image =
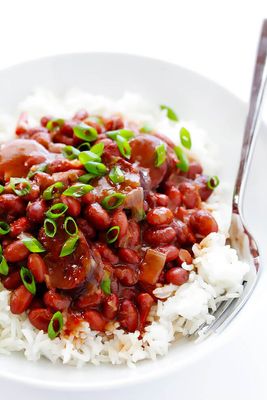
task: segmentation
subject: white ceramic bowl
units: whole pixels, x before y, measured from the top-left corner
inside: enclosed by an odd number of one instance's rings
[[[196,121],[198,126],[210,132],[214,141],[220,146],[223,165],[220,178],[233,184],[238,161],[245,114],[245,107],[240,101],[227,91],[210,81],[190,71],[160,61],[127,55],[93,53],[91,54],[78,54],[58,56],[25,63],[0,72],[0,108],[10,112],[14,111],[18,102],[24,98],[36,87],[46,87],[58,93],[62,93],[68,89],[76,86],[92,93],[115,97],[119,97],[126,91],[136,92],[153,102],[171,105],[183,118]],[[166,385],[168,377],[178,377],[181,371],[190,370],[192,365],[204,365],[208,354],[215,353],[218,347],[226,346],[229,339],[239,331],[237,321],[218,337],[213,337],[199,344],[193,344],[185,341],[173,346],[167,356],[155,362],[140,362],[134,370],[126,367],[103,366],[95,367],[90,365],[80,369],[72,367],[52,364],[45,360],[35,363],[26,361],[22,355],[14,354],[8,357],[0,356],[0,380],[2,389],[14,387],[21,398],[33,399],[38,391],[38,399],[45,398],[55,390],[68,397],[72,391],[80,391],[79,399],[88,397],[88,392],[94,394],[94,399],[112,399],[123,393],[129,399],[139,397],[138,386],[143,393],[149,382],[153,385]],[[256,188],[263,176],[259,170]],[[155,392],[152,397],[158,398]]]

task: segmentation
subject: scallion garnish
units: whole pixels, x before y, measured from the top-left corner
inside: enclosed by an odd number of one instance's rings
[[[165,105],[160,105],[161,110],[166,110],[167,117],[171,120],[177,122],[178,120],[178,118],[175,112],[169,107]]]
[[[76,249],[78,240],[79,240],[79,236],[77,234],[76,236],[72,236],[66,240],[66,241],[63,246],[61,250],[60,257],[63,257],[72,254],[75,250]]]
[[[0,221],[0,235],[5,235],[9,233],[10,231],[10,227],[6,222],[2,221]]]
[[[35,253],[39,253],[44,252],[46,251],[44,247],[42,245],[37,239],[30,235],[29,234],[21,233],[18,237],[20,239],[30,252]]]
[[[11,178],[10,181],[10,186],[15,193],[19,196],[23,196],[27,195],[30,191],[31,189],[31,185],[29,181],[27,179],[23,178]]]
[[[93,174],[88,173],[86,174],[85,174],[79,177],[78,180],[83,183],[86,184],[93,178],[95,178],[95,175]]]
[[[114,140],[117,140],[117,137],[120,136],[125,139],[128,140],[132,139],[135,135],[135,133],[133,131],[125,129],[121,129],[117,130],[106,132],[107,137],[108,137]]]
[[[124,182],[125,178],[123,173],[120,167],[118,166],[116,166],[112,168],[109,174],[109,177],[114,184],[115,182],[115,184]]]
[[[0,185],[0,195],[5,189],[6,188],[2,185]]]
[[[84,151],[79,153],[79,157],[78,157],[80,162],[84,165],[88,162],[92,161],[99,162],[101,161],[101,158],[96,154],[90,150],[88,151]]]
[[[52,317],[48,326],[48,337],[52,340],[56,338],[59,334],[61,331],[63,327],[63,316],[61,312],[59,311],[58,311],[54,313],[53,317]],[[55,326],[56,325],[58,326]]]
[[[4,275],[4,276],[8,275],[9,269],[9,267],[7,263],[5,258],[2,253],[2,247],[0,244],[0,274]]]
[[[116,140],[120,152],[125,158],[129,159],[131,156],[131,148],[129,142],[123,137],[119,135],[117,135]]]
[[[63,195],[77,198],[81,197],[88,193],[89,191],[93,190],[93,186],[92,186],[88,184],[78,183],[70,187],[63,192]]]
[[[120,231],[120,227],[118,226],[113,226],[107,231],[106,235],[106,239],[107,243],[111,244],[115,242],[118,238]]]
[[[89,142],[85,142],[83,143],[78,146],[78,150],[81,151],[86,151],[90,150],[91,147]]]
[[[148,133],[152,131],[153,130],[151,126],[149,124],[145,124],[140,128],[140,132],[144,133]]]
[[[108,210],[112,210],[117,208],[123,203],[126,196],[125,194],[119,193],[112,193],[104,198],[101,203],[104,208]]]
[[[104,164],[99,162],[90,161],[86,163],[85,162],[84,166],[87,171],[92,174],[96,176],[101,176],[106,174],[107,173],[107,169],[105,165]]]
[[[207,183],[207,187],[212,190],[213,190],[219,185],[220,181],[218,177],[219,176],[214,176],[210,177]]]
[[[63,126],[63,125],[65,121],[64,119],[60,118],[56,119],[52,119],[47,123],[46,128],[48,131],[52,131],[56,128]]]
[[[181,143],[186,149],[190,150],[192,145],[191,138],[191,136],[189,132],[186,128],[182,127],[180,131],[180,139]]]
[[[33,166],[31,170],[29,172],[27,176],[27,179],[31,179],[36,173],[41,172],[45,172],[48,164],[46,163],[42,163],[37,166]]]
[[[59,218],[61,216],[67,211],[68,207],[66,204],[62,203],[57,203],[50,207],[50,208],[46,213],[46,215],[48,218],[55,219]]]
[[[68,235],[73,236],[78,234],[78,227],[75,221],[72,217],[70,217],[70,216],[66,218],[63,225],[65,230]]]
[[[59,197],[60,193],[60,190],[58,192],[57,189],[61,189],[65,186],[64,185],[62,182],[57,182],[55,183],[44,190],[43,194],[43,198],[46,200],[50,200],[56,198],[54,197]]]
[[[80,153],[80,151],[74,147],[69,145],[66,145],[62,150],[62,154],[63,152],[64,157],[70,160],[76,159]]]
[[[102,290],[105,294],[110,295],[111,293],[111,281],[109,276],[108,273],[105,272],[104,277],[100,285],[100,286]]]
[[[21,280],[28,291],[33,295],[37,294],[36,293],[36,285],[34,277],[32,273],[28,268],[24,267],[22,267],[20,271]]]
[[[175,145],[174,150],[179,161],[176,165],[181,171],[186,172],[188,171],[189,167],[189,163],[188,159],[186,155],[180,146],[176,146]]]
[[[57,227],[56,222],[52,219],[46,218],[44,221],[44,228],[46,235],[47,236],[53,238],[55,235],[57,231]]]
[[[75,126],[74,127],[73,129],[75,136],[87,142],[89,142],[93,141],[97,139],[98,134],[96,129],[82,122],[81,123]]]
[[[100,142],[98,143],[97,143],[91,147],[91,152],[92,152],[99,156],[100,157],[102,156],[104,149],[104,143]]]
[[[166,149],[164,144],[163,143],[159,145],[158,145],[155,150],[155,165],[156,167],[160,167],[166,160]]]

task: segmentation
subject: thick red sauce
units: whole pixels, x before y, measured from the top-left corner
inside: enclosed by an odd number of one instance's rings
[[[135,127],[135,136],[129,140],[131,154],[128,160],[121,154],[116,141],[107,136],[107,132],[129,127],[121,117],[91,119],[86,112],[80,111],[71,119],[49,130],[45,127],[52,118],[43,116],[40,126],[33,129],[28,127],[24,115],[23,124],[19,122],[16,132],[18,139],[2,145],[0,153],[0,180],[4,188],[0,196],[0,220],[9,224],[10,232],[0,235],[3,254],[9,267],[8,274],[0,276],[4,287],[11,291],[10,304],[12,313],[19,314],[26,311],[31,322],[37,328],[47,331],[50,320],[56,311],[64,312],[65,317],[64,335],[68,335],[76,328],[81,320],[87,321],[92,329],[104,331],[116,321],[124,331],[132,332],[138,329],[142,332],[152,305],[156,302],[152,290],[169,282],[180,286],[188,280],[188,272],[181,267],[183,262],[190,264],[192,260],[192,245],[218,229],[216,221],[207,211],[201,209],[201,201],[207,200],[212,191],[207,185],[208,177],[203,174],[201,165],[191,159],[188,172],[182,172],[175,166],[178,162],[171,141],[158,133],[140,133]],[[73,128],[82,121],[97,130],[98,136],[91,145],[102,142],[105,147],[100,161],[107,167],[107,173],[100,177],[92,178],[89,183],[94,187],[92,191],[78,198],[63,195],[62,191],[76,184],[81,176],[88,173],[78,159],[68,160],[60,153],[63,147],[68,144],[77,148],[84,142],[75,136]],[[55,203],[64,203],[69,207],[63,216],[56,219],[57,231],[54,237],[48,237],[43,226],[47,210]],[[69,235],[64,228],[64,222],[67,216],[74,217],[78,227],[78,239],[76,248],[68,256],[61,256],[61,250]],[[27,178],[30,184],[30,191],[23,196],[15,194],[9,183],[10,177]],[[124,202],[115,210],[106,210],[102,205],[103,198],[113,192],[125,194]],[[27,233],[38,239],[45,251],[40,253],[32,253],[20,239],[20,233]],[[33,274],[36,284],[36,294],[31,294],[23,284],[20,274],[21,267],[27,267]],[[56,182],[63,182],[63,188],[52,200],[43,199],[44,190]],[[168,151],[166,159],[159,167],[155,166],[156,148],[163,143]],[[119,166],[124,175],[123,182],[113,183],[108,174],[114,166]],[[107,231],[113,226],[119,227],[118,238],[111,244],[107,243]],[[36,171],[39,166],[45,164],[45,171]]]

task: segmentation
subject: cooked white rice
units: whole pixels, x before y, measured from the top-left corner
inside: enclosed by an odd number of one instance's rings
[[[195,257],[192,266],[184,265],[184,268],[191,270],[189,281],[182,286],[166,285],[153,291],[160,301],[153,308],[150,315],[151,324],[146,328],[142,340],[139,339],[139,332],[127,333],[115,327],[113,332],[105,335],[90,330],[89,323],[83,322],[75,333],[68,338],[57,338],[51,341],[46,334],[34,328],[25,315],[15,315],[11,313],[9,305],[9,291],[0,287],[0,353],[7,354],[13,351],[22,351],[27,359],[35,361],[44,356],[53,362],[60,361],[64,363],[80,366],[86,363],[98,364],[102,362],[132,365],[136,362],[145,359],[154,359],[167,353],[170,345],[180,335],[186,335],[191,333],[204,322],[210,323],[215,318],[211,315],[219,301],[232,297],[238,297],[242,291],[242,282],[249,269],[248,265],[238,260],[236,251],[226,244],[230,217],[229,198],[225,185],[221,184],[203,207],[211,210],[219,225],[219,233],[212,233],[199,244],[193,247]],[[217,173],[214,163],[216,156],[216,150],[208,138],[206,133],[196,127],[192,122],[180,121],[176,123],[168,119],[164,111],[160,111],[158,105],[150,104],[136,94],[127,94],[117,101],[75,90],[70,91],[64,98],[59,98],[50,92],[38,90],[19,105],[17,115],[11,116],[0,114],[0,142],[12,139],[17,116],[22,111],[28,111],[33,126],[38,124],[41,116],[48,115],[68,117],[81,108],[86,108],[92,113],[108,116],[118,112],[128,119],[138,122],[141,126],[145,123],[168,136],[175,142],[179,141],[178,131],[183,125],[190,131],[193,144],[191,154],[201,162],[206,172],[212,174]],[[165,299],[164,303],[160,299]]]

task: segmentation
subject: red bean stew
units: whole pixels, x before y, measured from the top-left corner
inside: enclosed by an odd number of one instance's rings
[[[157,301],[153,294],[154,289],[165,284],[181,285],[188,280],[189,272],[181,267],[183,263],[192,264],[192,245],[218,229],[216,221],[209,212],[201,208],[201,202],[208,199],[217,183],[215,179],[204,175],[201,165],[186,155],[183,147],[191,148],[191,137],[183,127],[186,141],[181,137],[183,146],[177,147],[164,135],[145,129],[138,130],[135,124],[127,122],[117,115],[109,119],[90,115],[82,109],[69,120],[57,119],[47,116],[41,118],[40,127],[30,128],[25,113],[20,117],[16,130],[17,139],[3,144],[0,153],[0,234],[1,252],[0,275],[3,286],[10,291],[10,307],[13,314],[20,314],[26,311],[31,325],[48,333],[51,340],[61,333],[68,336],[83,321],[87,321],[92,329],[103,332],[112,328],[116,322],[120,328],[128,332],[143,331],[152,305]]]

